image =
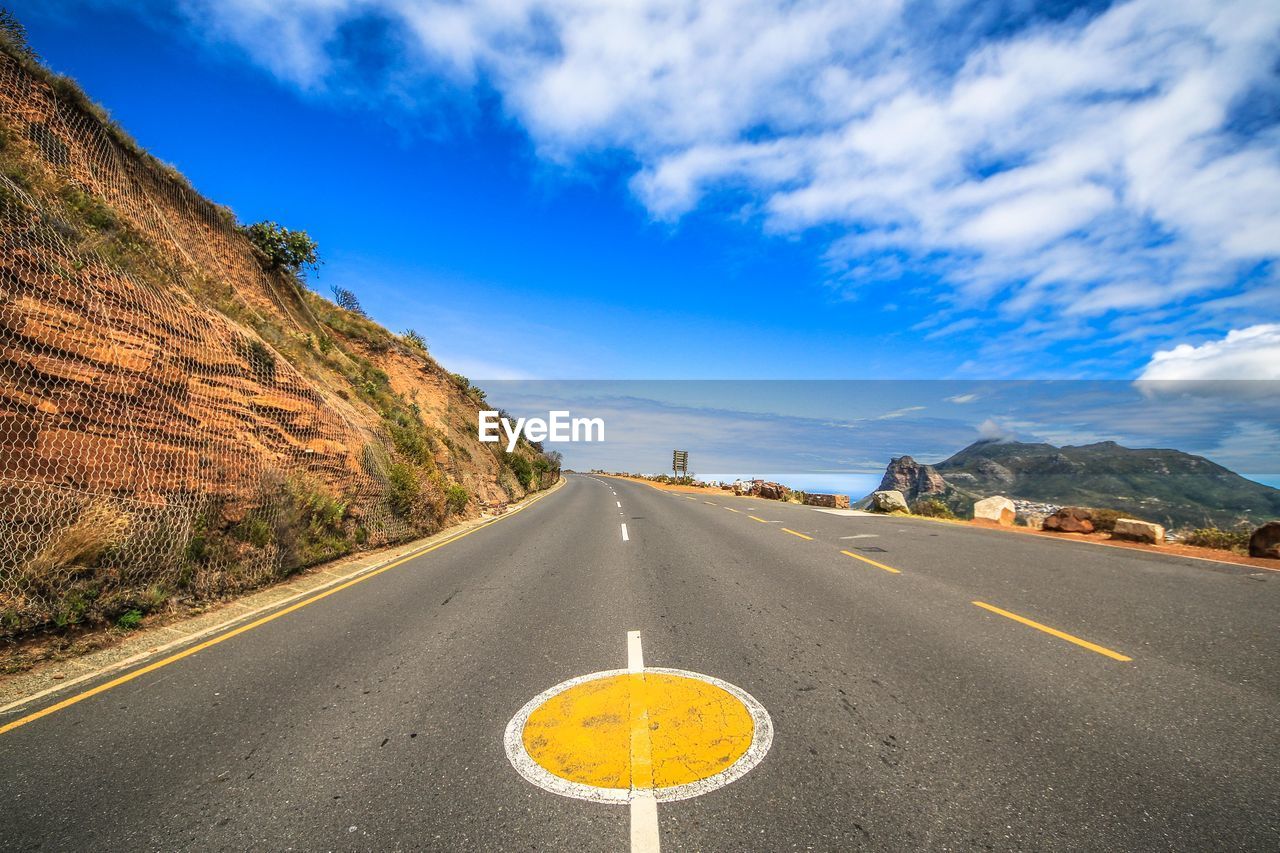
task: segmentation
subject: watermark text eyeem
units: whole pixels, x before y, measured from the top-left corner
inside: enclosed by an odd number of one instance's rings
[[[548,418],[517,418],[514,423],[496,410],[481,410],[478,415],[478,437],[481,442],[494,443],[501,441],[500,431],[506,435],[506,452],[513,452],[521,435],[531,442],[551,441],[556,442],[603,442],[605,425],[602,418],[573,418],[568,410],[555,410],[548,412]]]

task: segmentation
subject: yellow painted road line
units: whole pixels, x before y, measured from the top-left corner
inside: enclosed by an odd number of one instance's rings
[[[900,570],[883,564],[876,561],[847,550],[842,550],[841,553],[848,556],[888,572],[897,574],[902,572]]]
[[[739,510],[729,507],[723,507],[730,512],[739,513]]]
[[[123,675],[35,712],[0,726],[1,735],[164,667],[247,632],[383,573],[447,545],[512,516],[530,504],[526,505],[471,529],[298,602],[292,605]]]
[[[753,520],[762,523],[768,523],[767,521],[761,518],[757,517],[753,515],[749,515],[748,517]]]
[[[1044,625],[1029,619],[980,601],[972,601],[974,605],[1077,645],[1118,661],[1127,662],[1132,660],[1132,658],[1114,651]]]
[[[812,537],[806,535],[790,529],[785,527],[780,529],[784,532],[803,539],[807,540],[812,541]]]

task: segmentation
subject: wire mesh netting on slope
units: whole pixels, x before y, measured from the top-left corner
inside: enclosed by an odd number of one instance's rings
[[[16,151],[27,164],[0,175],[0,634],[109,618],[128,609],[153,607],[176,593],[208,596],[250,587],[306,564],[423,532],[427,522],[398,506],[391,439],[368,414],[296,368],[251,328],[258,321],[307,331],[306,302],[287,292],[288,283],[263,271],[225,213],[121,140],[83,103],[6,55],[0,55],[0,115],[7,165]],[[109,240],[82,222],[114,216]],[[213,291],[235,311],[218,310],[198,295]]]

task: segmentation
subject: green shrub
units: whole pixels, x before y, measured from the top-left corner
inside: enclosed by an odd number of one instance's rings
[[[157,610],[168,602],[172,595],[171,590],[162,584],[152,584],[143,594],[141,604],[143,608],[146,612],[151,612]]]
[[[231,529],[232,535],[241,541],[251,544],[259,549],[264,548],[273,540],[273,528],[262,515],[257,512],[252,512]]]
[[[286,492],[289,502],[281,511],[277,529],[277,537],[283,549],[283,567],[287,572],[339,557],[352,551],[352,537],[346,522],[348,503],[319,483],[303,478],[290,479]]]
[[[353,550],[356,535],[348,516],[348,501],[332,492],[327,485],[306,475],[295,475],[285,479],[269,476],[263,480],[255,506],[224,533],[217,527],[222,511],[220,507],[211,507],[200,515],[186,550],[186,561],[192,568],[222,563],[234,563],[243,557],[234,542],[245,543],[259,549],[271,548],[279,555],[281,572],[287,574],[301,568],[345,555]],[[167,599],[167,591],[158,589],[148,594],[157,600]],[[155,609],[144,597],[145,609]]]
[[[388,501],[392,512],[403,518],[409,518],[414,512],[419,492],[418,482],[410,465],[398,462],[389,466],[387,473]]]
[[[431,459],[431,447],[421,424],[402,414],[391,421],[389,429],[394,447],[405,459],[420,465],[428,463]]]
[[[402,337],[406,344],[425,353],[428,348],[425,338],[413,329],[408,329],[403,333]]]
[[[504,453],[504,462],[511,471],[520,485],[526,489],[534,488],[538,485],[534,482],[534,473],[532,463],[522,456],[512,453]]]
[[[118,219],[115,213],[98,197],[90,194],[73,185],[66,185],[60,189],[59,196],[68,210],[85,224],[97,231],[113,230],[118,224]]]
[[[1183,538],[1185,544],[1201,547],[1242,552],[1247,552],[1250,535],[1250,531],[1244,527],[1229,529],[1224,529],[1212,526],[1194,529]]]
[[[137,609],[130,609],[119,617],[116,622],[116,626],[123,630],[133,630],[139,627],[143,620],[143,614]]]
[[[922,498],[911,505],[911,512],[916,515],[928,517],[950,519],[956,518],[955,514],[945,502],[937,498]]]
[[[448,486],[445,493],[446,501],[449,511],[454,514],[460,514],[465,511],[470,495],[467,489],[460,484],[454,483]]]
[[[262,221],[241,229],[257,251],[268,271],[283,271],[299,276],[305,268],[314,269],[319,266],[318,247],[305,231],[287,229],[272,221]]]
[[[392,512],[404,520],[416,534],[427,534],[439,529],[448,512],[445,479],[437,472],[429,472],[402,461],[388,466],[387,477],[387,501]]]
[[[1101,508],[1091,508],[1090,513],[1090,517],[1095,531],[1108,532],[1112,532],[1118,519],[1124,517],[1129,517],[1124,513],[1113,509]]]

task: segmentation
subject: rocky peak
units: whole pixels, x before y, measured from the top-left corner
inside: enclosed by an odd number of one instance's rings
[[[908,455],[891,459],[879,487],[879,491],[899,491],[910,501],[914,501],[921,497],[940,495],[946,490],[947,484],[940,474],[930,465],[919,463]]]

